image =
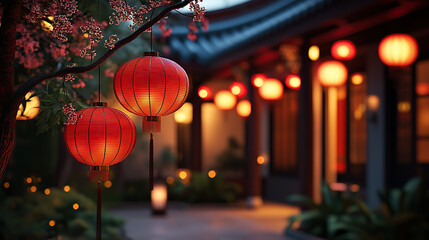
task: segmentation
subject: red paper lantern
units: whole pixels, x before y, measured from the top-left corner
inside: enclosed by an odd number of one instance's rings
[[[379,56],[381,60],[385,65],[401,67],[410,65],[416,60],[418,53],[418,45],[415,39],[409,35],[405,34],[393,34],[386,37],[380,42],[379,49]]]
[[[91,180],[104,181],[108,180],[108,170],[109,166],[123,161],[131,152],[135,144],[136,130],[133,121],[125,114],[118,110],[108,107],[106,103],[94,103],[93,107],[86,108],[77,112],[77,120],[74,124],[66,125],[64,132],[64,136],[66,145],[69,151],[74,158],[83,163],[91,166]]]
[[[165,58],[159,57],[157,52],[146,52],[143,57],[130,60],[121,66],[117,71],[114,78],[114,90],[117,98],[121,105],[129,111],[135,114],[143,116],[143,123],[142,127],[144,132],[160,132],[160,116],[171,114],[180,108],[185,102],[189,92],[189,79],[184,69],[175,62]]]
[[[247,89],[245,85],[243,83],[239,82],[233,82],[230,86],[229,88],[232,94],[238,97],[239,98],[245,97],[247,93]]]
[[[331,52],[332,56],[336,59],[341,60],[349,60],[354,58],[356,54],[356,49],[354,45],[351,41],[345,40],[339,40],[341,41],[337,41],[332,45]]]
[[[301,85],[301,81],[300,76],[292,74],[290,75],[288,75],[285,80],[285,84],[289,89],[298,90],[299,90]]]
[[[317,71],[317,75],[321,84],[326,87],[335,87],[340,86],[346,83],[347,79],[348,73],[347,69],[344,64],[338,61],[324,61],[319,67]]]
[[[264,81],[267,77],[263,74],[256,74],[252,76],[252,81],[251,81],[253,86],[258,88],[262,86],[264,82]]]
[[[258,89],[259,91],[259,95],[265,100],[270,101],[274,101],[280,99],[283,95],[284,90],[282,82],[280,80],[272,78],[268,78],[270,79],[265,79],[263,85]]]
[[[198,90],[198,96],[204,100],[211,100],[213,96],[213,93],[211,89],[207,86],[201,86]]]

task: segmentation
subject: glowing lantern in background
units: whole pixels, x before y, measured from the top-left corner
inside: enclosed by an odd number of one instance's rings
[[[297,75],[291,74],[286,77],[285,82],[286,86],[290,89],[296,90],[300,89],[301,84],[301,80],[299,76]]]
[[[416,94],[420,96],[429,95],[429,83],[423,82],[421,82],[416,84]]]
[[[154,184],[154,188],[151,194],[151,203],[152,215],[165,215],[167,206],[167,196],[168,196],[166,183],[158,181]]]
[[[213,96],[213,92],[212,91],[209,87],[205,86],[201,86],[198,90],[198,96],[204,100],[211,100]]]
[[[361,85],[363,83],[364,79],[364,77],[362,73],[355,73],[351,75],[351,82],[355,85]]]
[[[150,132],[149,171],[149,186],[152,191],[153,188],[153,136],[152,132],[159,132],[161,128],[160,116],[171,114],[181,107],[185,102],[189,92],[189,79],[184,69],[179,65],[173,61],[165,58],[159,57],[157,52],[145,52],[143,57],[130,60],[122,65],[117,71],[114,78],[114,89],[116,97],[123,107],[135,114],[143,116],[142,128],[144,132]]]
[[[235,82],[231,84],[229,88],[232,94],[238,97],[239,98],[245,97],[247,93],[247,89],[245,85],[243,83],[239,82]]]
[[[266,76],[263,74],[257,74],[253,75],[253,76],[251,81],[253,86],[259,88],[260,86],[261,88],[263,84],[265,79],[266,79]]]
[[[178,110],[174,113],[174,119],[177,123],[188,124],[192,122],[193,118],[193,107],[191,103],[187,102]]]
[[[319,59],[320,51],[318,46],[313,45],[313,46],[310,47],[308,51],[308,55],[309,59],[313,61],[317,61]]]
[[[25,102],[25,108],[22,103],[19,106],[16,117],[17,120],[27,120],[32,119],[36,117],[39,111],[40,103],[39,97],[34,95],[33,96],[34,92],[28,92],[25,96],[24,100]]]
[[[239,116],[246,118],[247,117],[251,114],[251,104],[249,100],[243,100],[239,101],[236,107],[236,110]]]
[[[280,99],[283,95],[284,88],[282,82],[274,78],[264,79],[264,84],[259,89],[259,94],[263,99],[268,101],[272,101]]]
[[[237,100],[235,96],[229,91],[225,90],[220,90],[222,91],[217,92],[214,97],[214,102],[217,107],[221,110],[230,110],[234,108],[236,104]]]
[[[336,61],[327,61],[322,63],[319,67],[317,71],[317,75],[321,84],[325,87],[337,87],[342,85],[346,83],[347,79],[348,73],[347,69],[343,63]]]
[[[356,54],[356,49],[354,45],[351,41],[343,40],[339,40],[341,41],[337,41],[332,45],[331,52],[332,56],[336,59],[341,60],[349,60],[354,58]]]
[[[64,132],[65,143],[72,156],[77,160],[83,163],[91,166],[91,180],[100,181],[107,181],[109,178],[109,166],[120,162],[126,158],[131,152],[134,147],[135,143],[136,132],[134,123],[127,115],[120,111],[112,108],[107,107],[107,104],[98,102],[92,107],[86,108],[77,112],[77,120],[74,124],[66,125]]]
[[[386,37],[380,42],[378,52],[379,50],[379,56],[381,60],[385,65],[392,66],[402,67],[410,65],[416,60],[418,53],[418,45],[415,39],[409,35],[405,34],[393,34]]]

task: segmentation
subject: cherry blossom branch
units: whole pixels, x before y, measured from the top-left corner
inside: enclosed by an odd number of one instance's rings
[[[157,15],[151,19],[143,25],[133,33],[127,37],[117,42],[114,47],[110,49],[100,58],[96,61],[89,65],[81,67],[68,67],[57,71],[52,73],[44,74],[39,74],[34,76],[30,78],[15,91],[8,105],[10,110],[15,111],[24,97],[26,93],[32,89],[38,84],[45,80],[51,79],[57,77],[63,76],[67,74],[71,74],[84,73],[92,70],[99,66],[107,60],[118,50],[135,39],[141,34],[154,25],[159,21],[165,17],[173,10],[182,8],[189,4],[193,0],[183,0],[183,1],[176,3],[166,7]]]

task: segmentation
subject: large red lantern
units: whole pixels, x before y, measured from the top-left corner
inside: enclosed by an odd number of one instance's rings
[[[321,84],[325,87],[337,87],[342,85],[345,84],[347,79],[348,73],[347,69],[344,64],[338,61],[325,61],[319,66],[317,71],[317,75]]]
[[[160,116],[171,114],[180,108],[185,102],[189,92],[189,79],[184,69],[175,62],[165,58],[159,57],[157,52],[145,52],[143,57],[130,60],[121,66],[117,71],[114,78],[114,90],[117,98],[121,105],[129,111],[138,115],[143,116],[143,123],[142,127],[144,132],[160,132]]]
[[[161,129],[160,117],[166,115],[173,113],[181,107],[185,102],[189,92],[189,79],[184,69],[179,65],[173,61],[165,58],[159,57],[157,52],[145,52],[143,57],[130,60],[121,66],[117,71],[114,78],[114,88],[115,94],[119,102],[129,111],[138,115],[143,116],[142,128],[144,132],[150,132],[149,173],[149,184],[151,191],[153,188],[153,137],[152,132],[159,132]]]
[[[74,124],[66,125],[64,132],[65,143],[72,156],[77,160],[83,163],[91,166],[91,180],[102,181],[107,181],[109,176],[109,166],[123,161],[131,152],[135,144],[136,131],[133,121],[125,114],[118,110],[108,107],[106,103],[96,102],[93,107],[86,108],[77,112],[77,120]]]
[[[381,60],[385,65],[392,66],[402,67],[410,65],[416,60],[418,53],[418,45],[415,39],[409,35],[405,34],[393,34],[384,38],[380,43],[378,51],[379,51],[379,56]]]
[[[332,45],[331,52],[332,56],[336,59],[341,60],[349,60],[354,58],[356,54],[356,49],[354,45],[351,41],[345,40],[339,40],[341,41],[337,41]]]

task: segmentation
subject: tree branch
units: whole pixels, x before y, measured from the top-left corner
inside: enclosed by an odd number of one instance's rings
[[[178,9],[184,7],[192,1],[190,0],[184,0],[166,7],[157,15],[151,19],[133,33],[127,37],[117,42],[114,47],[106,52],[103,56],[93,63],[89,65],[81,67],[70,67],[62,69],[56,72],[46,74],[42,74],[36,75],[32,77],[26,82],[19,87],[14,93],[10,102],[9,106],[11,110],[17,109],[25,94],[35,87],[35,86],[43,81],[68,74],[74,74],[87,72],[92,70],[99,66],[112,56],[115,52],[138,37],[141,34],[154,25],[159,21],[166,16],[173,10]]]

